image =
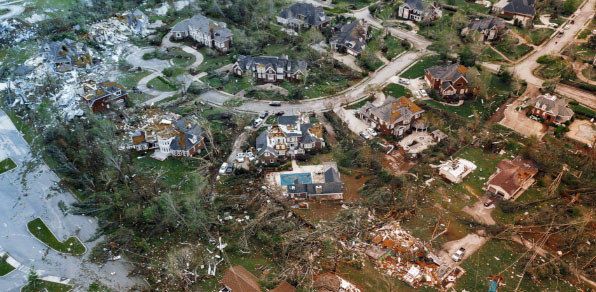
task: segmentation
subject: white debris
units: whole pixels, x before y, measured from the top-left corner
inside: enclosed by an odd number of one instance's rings
[[[184,1],[178,1],[174,2],[174,7],[176,11],[179,11],[190,5],[190,1],[186,0],[182,0]]]

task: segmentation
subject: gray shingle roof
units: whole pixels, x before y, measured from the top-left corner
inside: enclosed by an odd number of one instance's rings
[[[406,0],[404,4],[407,4],[410,8],[422,11],[424,8],[423,1],[421,0]]]
[[[529,15],[533,16],[535,15],[534,0],[510,0],[508,4],[503,7],[503,11],[512,13]]]
[[[261,149],[267,146],[267,137],[268,133],[267,131],[263,131],[256,139],[256,149],[260,150]]]
[[[287,188],[288,193],[306,193],[310,195],[317,194],[317,186],[321,186],[321,191],[319,194],[323,195],[328,194],[332,194],[343,193],[343,183],[341,182],[340,175],[337,169],[336,165],[329,167],[329,169],[325,171],[324,175],[325,179],[325,182],[319,183],[303,184],[300,180],[296,180],[293,184],[288,185]]]
[[[443,65],[438,65],[430,67],[425,70],[431,74],[433,78],[439,79],[443,81],[454,81],[461,77],[466,75],[459,69],[461,64],[457,64]]]
[[[273,68],[276,72],[278,67],[284,68],[284,72],[289,72],[294,73],[298,71],[304,72],[307,67],[307,62],[300,60],[289,60],[285,58],[276,57],[272,56],[265,56],[255,57],[240,55],[237,60],[239,68],[244,71],[248,71],[255,72],[257,65],[264,65]]]
[[[80,56],[88,53],[88,49],[81,43],[79,43],[70,39],[65,39],[62,41],[58,41],[50,42],[42,44],[39,48],[39,54],[45,54],[49,61],[56,62],[61,62],[70,61],[73,65]],[[77,44],[80,48],[80,51],[77,50]]]
[[[283,125],[296,125],[299,119],[299,117],[295,115],[291,115],[286,116],[278,116],[278,124]]]
[[[489,18],[485,18],[477,20],[474,21],[467,26],[470,30],[481,32],[485,30],[489,30],[495,27],[505,28],[505,25],[503,20],[492,17]]]
[[[359,21],[352,22],[342,26],[339,30],[334,33],[330,39],[330,43],[336,43],[343,46],[347,46],[357,52],[361,53],[366,45],[367,33],[366,28],[364,25],[363,20],[357,20]]]
[[[545,105],[545,111],[552,112],[555,116],[570,117],[575,113],[568,107],[567,103],[564,99],[556,98],[555,96],[547,95],[540,95],[532,100],[531,103],[536,107],[542,109]]]
[[[224,42],[231,38],[233,34],[231,30],[227,28],[225,22],[217,22],[210,19],[199,13],[191,18],[182,21],[176,24],[172,29],[173,32],[184,32],[188,33],[190,27],[193,29],[198,30],[205,34],[209,34],[211,27],[213,27],[214,33],[214,39],[219,42]]]
[[[312,26],[316,26],[330,21],[329,17],[325,15],[324,9],[322,7],[318,7],[311,4],[305,3],[297,3],[287,8],[285,8],[276,16],[286,19],[298,18],[299,16],[303,16],[305,22]]]

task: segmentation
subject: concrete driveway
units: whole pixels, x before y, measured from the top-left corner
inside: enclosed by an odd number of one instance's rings
[[[78,236],[90,251],[101,239],[90,242],[86,242],[93,238],[98,226],[95,218],[83,216],[65,215],[58,206],[61,201],[68,206],[77,201],[72,194],[60,190],[57,186],[59,179],[40,159],[32,154],[28,145],[4,112],[0,109],[0,160],[9,157],[17,163],[17,168],[0,175],[0,246],[0,250],[8,253],[23,266],[0,279],[0,291],[19,291],[22,286],[26,284],[29,269],[34,266],[40,276],[54,276],[72,279],[77,286],[86,287],[94,281],[98,281],[117,291],[121,291],[141,282],[135,278],[127,277],[131,266],[122,261],[114,262],[99,266],[88,261],[89,251],[83,257],[65,256],[49,249],[28,232],[26,223],[40,216],[60,241],[72,236]]]
[[[133,52],[126,57],[126,61],[133,66],[142,68],[145,70],[160,72],[164,69],[172,66],[169,61],[156,59],[144,60],[143,58],[143,54],[152,52],[156,49],[152,48],[140,48],[133,46],[129,49]]]

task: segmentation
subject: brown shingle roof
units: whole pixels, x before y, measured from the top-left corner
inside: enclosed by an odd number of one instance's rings
[[[535,175],[538,170],[534,162],[517,157],[515,160],[504,159],[498,163],[497,168],[500,172],[487,182],[490,185],[494,185],[500,187],[511,195],[528,179]]]
[[[277,287],[269,291],[270,292],[294,292],[297,290],[292,285],[285,281],[282,281]]]
[[[223,284],[234,292],[261,292],[260,286],[256,277],[242,266],[234,266],[229,269],[224,276],[221,281]]]

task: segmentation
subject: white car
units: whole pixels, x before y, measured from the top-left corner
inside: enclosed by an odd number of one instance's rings
[[[243,163],[245,159],[245,154],[241,152],[240,152],[236,154],[236,159],[239,163]]]
[[[423,89],[419,90],[420,95],[423,97],[428,97],[428,96],[427,92]]]
[[[254,156],[253,152],[248,151],[246,154],[246,158],[247,157],[249,161],[253,161],[255,160],[255,156]]]
[[[261,118],[256,119],[253,123],[253,127],[255,128],[258,128],[263,121]]]
[[[378,136],[377,135],[377,132],[373,129],[372,128],[368,128],[366,129],[369,134],[374,137]]]
[[[409,85],[410,83],[408,79],[401,78],[400,77],[398,82],[405,85]]]
[[[228,166],[228,163],[224,162],[221,166],[219,170],[219,174],[225,174],[225,172]]]
[[[571,27],[569,25],[565,25],[564,28],[566,30],[567,30]]]
[[[554,28],[558,27],[558,24],[554,23],[549,23],[548,26]]]
[[[456,262],[458,262],[462,260],[465,254],[465,250],[463,247],[459,249],[452,255],[452,260]]]
[[[371,138],[365,131],[360,131],[359,134],[360,136],[367,140]]]

